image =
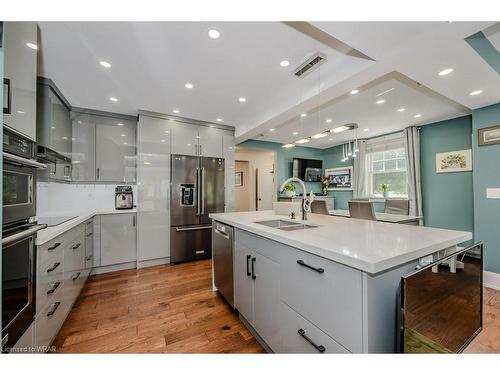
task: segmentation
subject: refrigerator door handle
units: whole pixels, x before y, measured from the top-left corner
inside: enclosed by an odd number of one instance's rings
[[[196,170],[196,215],[199,216],[200,214],[200,183],[201,185],[200,176],[200,170],[198,167]]]
[[[204,215],[205,213],[205,188],[204,184],[205,174],[205,169],[203,168],[202,167],[200,171],[201,179],[201,185],[200,183],[201,189],[201,215]]]

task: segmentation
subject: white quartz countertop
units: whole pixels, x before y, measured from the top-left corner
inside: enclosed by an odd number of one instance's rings
[[[47,227],[46,229],[40,230],[37,234],[36,245],[41,245],[55,238],[60,235],[84,222],[97,215],[118,214],[125,214],[136,213],[137,209],[133,208],[135,209],[117,210],[92,211],[90,212],[71,215],[72,214],[66,214],[63,216],[77,216],[70,220],[53,227]]]
[[[291,220],[286,217],[275,215],[273,211],[255,211],[251,212],[225,213],[210,214],[209,216],[213,219],[255,234],[346,265],[372,274],[381,272],[433,253],[472,239],[472,233],[468,232],[390,223],[314,214],[308,214],[308,223],[318,225],[320,227],[293,231],[285,231],[255,223],[259,221],[278,219]]]

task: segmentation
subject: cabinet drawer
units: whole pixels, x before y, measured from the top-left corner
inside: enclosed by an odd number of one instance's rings
[[[284,353],[348,353],[350,352],[326,334],[313,324],[307,320],[284,303],[282,303],[281,314],[281,340],[279,352]]]
[[[81,232],[84,231],[84,224],[80,224],[52,240],[45,243],[37,247],[37,258],[38,264],[43,264],[50,260],[59,252],[62,252],[74,239],[78,237]]]
[[[64,303],[62,290],[59,289],[55,294],[51,301],[37,316],[35,320],[36,332],[36,346],[49,346],[61,327],[63,322],[64,322],[67,310]]]
[[[36,307],[37,313],[42,310],[45,306],[52,298],[59,289],[62,289],[63,277],[63,267],[64,269],[62,251],[59,256],[53,258],[48,262],[38,267],[36,290]]]
[[[88,275],[88,272],[84,270],[77,270],[65,272],[64,277],[64,289],[63,287],[65,305],[66,304],[69,310],[73,304],[78,296],[85,283],[86,279]]]
[[[349,350],[353,352],[362,352],[362,326],[353,322],[362,322],[362,281],[361,272],[339,264],[296,249],[290,248],[287,256],[283,256],[281,260],[281,299],[300,314]]]
[[[85,261],[84,259],[85,265],[84,269],[90,269],[93,267],[94,257],[94,245],[93,241],[94,241],[92,232],[85,234]]]
[[[81,270],[84,268],[85,260],[85,236],[83,231],[73,240],[72,240],[64,250],[64,272],[70,271]]]

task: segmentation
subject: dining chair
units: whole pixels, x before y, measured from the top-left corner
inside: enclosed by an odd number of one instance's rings
[[[409,200],[407,199],[386,199],[385,202],[385,207],[384,212],[390,214],[409,215]]]
[[[372,202],[362,201],[348,201],[350,217],[353,218],[369,220],[377,220],[374,211]]]
[[[328,215],[330,214],[327,207],[326,201],[322,200],[314,200],[311,204],[311,213],[317,214]]]

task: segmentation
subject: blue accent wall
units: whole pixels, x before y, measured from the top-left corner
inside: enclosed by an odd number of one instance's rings
[[[471,137],[472,131],[472,122],[471,115],[426,125],[421,128],[421,174],[423,209],[425,226],[468,231],[473,231],[473,179],[472,172],[436,173],[436,154],[444,152],[471,149],[472,143]]]
[[[484,242],[484,267],[486,271],[500,273],[500,199],[486,199],[486,188],[500,188],[500,145],[478,146],[477,135],[478,129],[496,125],[500,125],[500,102],[494,105],[474,110],[472,114],[473,146],[474,210],[474,240]]]

